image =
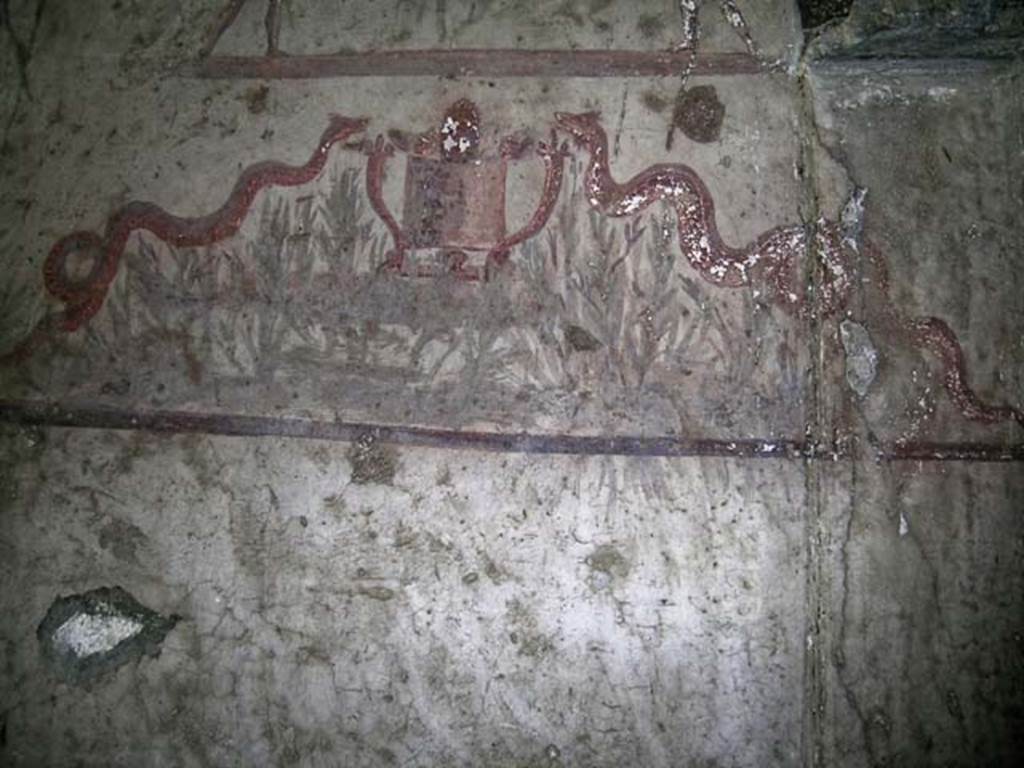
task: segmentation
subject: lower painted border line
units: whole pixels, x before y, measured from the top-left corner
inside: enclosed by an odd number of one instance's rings
[[[710,456],[749,458],[803,458],[807,453],[807,444],[801,440],[773,439],[718,440],[662,436],[594,436],[561,434],[513,433],[428,428],[341,421],[322,421],[296,418],[159,410],[136,411],[102,406],[85,406],[15,400],[0,402],[0,421],[27,426],[83,428],[238,436],[277,437],[353,442],[368,435],[381,442],[400,445],[529,454],[607,455],[654,457]]]
[[[778,458],[785,459],[849,460],[853,456],[815,448],[808,441],[795,439],[709,439],[672,436],[604,436],[461,430],[357,422],[165,410],[133,410],[97,405],[68,405],[27,400],[0,400],[0,422],[25,426],[142,431],[176,434],[188,433],[248,437],[278,437],[353,442],[368,436],[377,441],[399,445],[508,453],[651,457],[718,457],[752,459]],[[949,443],[892,443],[876,446],[873,457],[881,461],[907,461],[1024,462],[1024,444]]]

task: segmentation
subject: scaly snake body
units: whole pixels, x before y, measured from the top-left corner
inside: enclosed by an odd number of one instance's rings
[[[686,259],[710,284],[732,288],[759,284],[767,288],[775,302],[791,314],[804,315],[809,311],[824,319],[845,307],[853,286],[851,265],[839,223],[821,218],[812,230],[801,225],[772,228],[741,249],[728,246],[718,232],[713,198],[697,172],[685,164],[656,164],[621,184],[615,181],[609,169],[607,138],[596,113],[556,113],[557,124],[591,155],[584,182],[587,199],[601,214],[617,217],[636,215],[657,201],[668,201],[676,211],[680,246]],[[367,120],[333,116],[307,163],[297,167],[274,161],[254,164],[244,170],[225,203],[211,214],[192,218],[178,217],[151,203],[131,202],[109,217],[103,238],[87,230],[66,235],[53,246],[43,266],[46,289],[66,305],[62,318],[44,317],[34,332],[4,359],[23,359],[53,330],[75,331],[98,312],[117,273],[128,238],[137,230],[146,230],[175,247],[193,247],[215,243],[236,233],[259,191],[269,186],[296,186],[313,180],[324,168],[330,148],[365,129]],[[937,356],[943,368],[943,383],[952,401],[967,419],[987,423],[1013,419],[1024,427],[1024,412],[1017,408],[985,404],[969,386],[963,349],[951,327],[937,317],[907,318],[896,310],[888,296],[888,273],[880,251],[867,244],[864,252],[878,275],[886,316],[908,333],[914,344]],[[548,170],[541,207],[523,231],[496,245],[492,257],[500,263],[513,245],[535,234],[548,220],[561,179],[561,149],[542,152]],[[812,246],[823,267],[812,301],[807,298],[801,269]],[[68,275],[67,262],[71,254],[84,252],[92,259],[91,269],[83,279]],[[379,147],[370,152],[369,193],[374,199],[374,180],[382,177],[382,167],[372,172],[385,156]],[[400,233],[396,223],[388,228]]]
[[[596,112],[576,114],[556,113],[556,123],[590,154],[585,179],[585,193],[590,204],[604,215],[615,217],[636,215],[657,201],[667,201],[676,211],[680,246],[687,261],[711,284],[732,288],[760,284],[766,286],[785,311],[799,315],[811,312],[823,319],[844,308],[853,288],[851,263],[839,223],[821,218],[812,233],[804,226],[782,226],[768,231],[743,248],[733,248],[724,243],[717,229],[713,198],[697,172],[684,164],[661,164],[650,167],[623,183],[614,181],[608,163],[608,141]],[[866,254],[878,273],[883,292],[886,315],[908,332],[914,344],[935,354],[942,366],[945,390],[963,415],[973,421],[992,423],[1013,419],[1024,427],[1024,412],[1014,407],[988,405],[968,386],[965,360],[961,344],[948,324],[935,317],[907,318],[896,310],[888,296],[887,270],[879,251],[869,245]],[[800,272],[812,244],[822,264],[821,278],[811,302],[804,294]]]

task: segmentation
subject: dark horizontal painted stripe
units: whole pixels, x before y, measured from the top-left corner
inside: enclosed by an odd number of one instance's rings
[[[0,401],[0,422],[30,426],[80,428],[259,437],[277,437],[352,442],[368,435],[381,442],[399,445],[528,454],[609,455],[644,457],[710,457],[845,460],[852,456],[814,448],[808,441],[791,439],[708,439],[671,436],[595,436],[530,433],[511,433],[387,425],[363,422],[323,421],[296,418],[159,410],[136,411],[103,406],[66,405],[24,400]],[[976,443],[892,443],[876,447],[875,458],[885,461],[917,461],[1024,462],[1024,444],[998,445]]]
[[[960,443],[920,443],[895,443],[887,445],[880,450],[880,458],[889,461],[961,461],[984,462],[1015,462],[1024,461],[1024,444],[998,445],[968,442]]]
[[[803,440],[736,440],[698,439],[669,436],[655,437],[633,436],[586,436],[559,434],[508,433],[396,426],[357,422],[325,421],[292,418],[158,410],[134,411],[101,406],[74,406],[28,401],[0,401],[0,421],[29,426],[87,428],[239,436],[300,438],[352,442],[368,434],[378,441],[400,445],[515,453],[663,457],[708,456],[748,458],[803,458],[808,452]]]
[[[258,78],[262,79],[385,76],[514,77],[634,77],[679,75],[684,69],[689,56],[686,50],[675,52],[584,50],[428,49],[373,51],[319,55],[237,56],[210,56],[188,67],[184,74],[210,78]],[[706,75],[753,74],[769,70],[758,59],[746,53],[698,54],[694,73]]]

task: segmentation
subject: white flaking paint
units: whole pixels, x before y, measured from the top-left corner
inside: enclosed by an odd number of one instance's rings
[[[79,659],[97,654],[109,652],[122,642],[138,634],[143,628],[143,624],[134,619],[115,614],[95,614],[79,613],[70,618],[54,632],[54,642],[56,646],[70,649]]]

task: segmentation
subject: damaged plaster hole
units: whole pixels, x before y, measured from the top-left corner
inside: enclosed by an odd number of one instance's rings
[[[840,325],[840,336],[846,357],[846,380],[849,387],[862,398],[866,395],[877,374],[878,353],[868,332],[863,326],[850,320],[844,320]]]
[[[121,642],[137,635],[143,628],[143,624],[136,620],[114,614],[110,611],[103,614],[77,614],[58,628],[53,637],[55,646],[64,650],[69,650],[80,658],[111,651]]]
[[[145,655],[157,656],[165,636],[180,619],[176,616],[165,617],[141,605],[131,594],[119,587],[95,589],[89,592],[57,598],[36,631],[44,655],[61,677],[70,682],[79,683],[106,675],[127,663]]]
[[[368,432],[361,435],[352,446],[348,454],[349,460],[352,466],[351,482],[361,485],[370,484],[389,484],[393,481],[398,465],[398,453],[393,447],[382,444],[374,433]]]
[[[571,349],[577,352],[594,352],[601,348],[602,344],[597,338],[583,327],[576,325],[568,325],[565,330],[565,338]]]
[[[612,545],[599,545],[587,557],[585,561],[590,570],[588,582],[593,591],[602,591],[611,587],[616,580],[623,580],[628,576],[630,569],[629,561],[622,554],[619,550]]]
[[[708,84],[682,89],[677,97],[673,113],[673,125],[680,130],[690,139],[699,143],[711,143],[719,140],[725,114],[725,106],[718,97],[717,90]]]
[[[854,0],[800,0],[798,4],[803,28],[807,30],[816,28],[825,24],[844,20],[849,16]]]
[[[840,218],[843,245],[854,251],[859,251],[859,246],[863,229],[864,213],[864,202],[867,192],[867,188],[855,188],[852,192],[841,213]]]

